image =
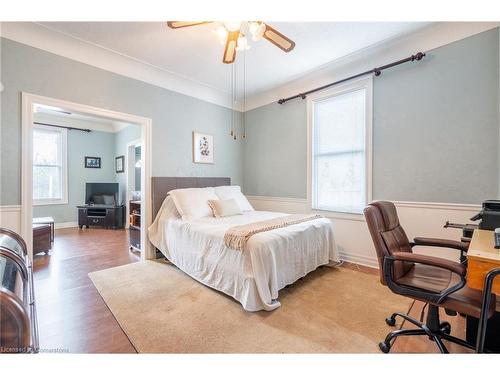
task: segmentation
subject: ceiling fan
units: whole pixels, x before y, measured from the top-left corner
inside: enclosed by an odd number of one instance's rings
[[[248,31],[252,36],[252,40],[257,41],[263,38],[269,41],[285,52],[289,52],[293,50],[296,43],[269,25],[261,21],[244,21],[242,22],[224,22],[217,28],[216,32],[224,43],[225,45],[223,57],[223,63],[230,64],[235,61],[236,51],[250,49],[246,37]],[[213,21],[168,21],[167,24],[169,28],[176,29],[206,24],[215,22]]]

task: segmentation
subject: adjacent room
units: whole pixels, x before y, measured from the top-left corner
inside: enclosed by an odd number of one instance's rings
[[[34,108],[32,132],[32,180],[33,264],[40,278],[41,292],[51,293],[67,283],[73,282],[82,276],[86,278],[87,271],[80,268],[79,259],[97,253],[112,259],[121,259],[121,263],[140,260],[141,224],[140,216],[141,196],[141,150],[142,138],[140,126],[101,117],[71,112],[67,108],[36,104]],[[107,252],[103,248],[102,243],[108,243]],[[39,324],[43,336],[44,331],[43,324]]]
[[[426,353],[500,353],[500,247],[500,22],[370,22],[167,21],[161,22],[1,22],[1,94],[0,288],[2,321],[0,346],[15,352],[114,353],[276,353]]]

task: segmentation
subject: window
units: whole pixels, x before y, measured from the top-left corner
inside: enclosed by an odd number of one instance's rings
[[[353,213],[361,213],[370,196],[371,157],[367,148],[371,142],[371,78],[345,86],[313,100],[310,107],[312,123],[312,208],[319,210]]]
[[[33,201],[35,205],[56,204],[67,204],[67,179],[66,166],[67,162],[66,149],[66,129],[62,129],[38,125],[33,127]]]

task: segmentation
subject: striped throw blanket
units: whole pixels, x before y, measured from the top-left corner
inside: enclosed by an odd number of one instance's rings
[[[243,250],[246,243],[251,236],[261,232],[274,230],[275,229],[282,228],[296,224],[317,219],[322,217],[321,215],[313,214],[293,214],[267,220],[255,222],[230,228],[226,232],[224,236],[224,242],[226,246],[238,250]]]

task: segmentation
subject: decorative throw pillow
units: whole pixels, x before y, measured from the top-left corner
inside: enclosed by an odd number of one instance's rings
[[[229,186],[219,186],[214,188],[216,194],[220,200],[234,199],[237,203],[242,211],[254,211],[254,209],[251,205],[246,197],[242,194],[240,186],[234,185]]]
[[[178,189],[170,191],[169,194],[171,196],[176,207],[183,220],[189,220],[204,217],[213,216],[212,210],[207,203],[208,200],[217,200],[218,198],[213,187],[208,187],[206,188],[194,188]]]
[[[228,200],[210,200],[206,203],[212,208],[213,213],[215,217],[224,217],[228,216],[241,215],[242,212],[237,202],[233,198]]]

